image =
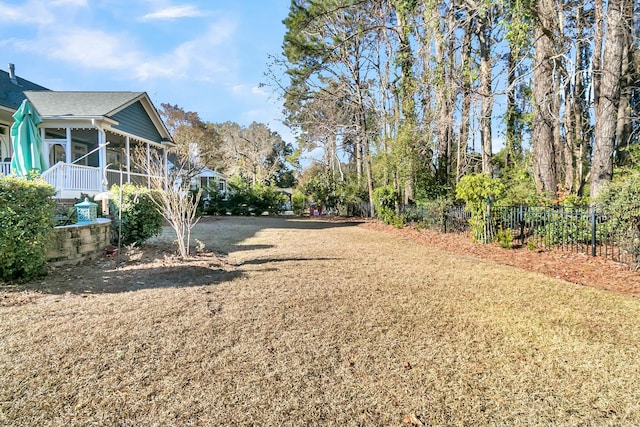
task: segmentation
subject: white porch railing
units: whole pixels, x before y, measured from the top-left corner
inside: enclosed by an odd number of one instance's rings
[[[42,178],[56,189],[56,194],[61,194],[65,191],[78,191],[86,193],[97,193],[102,191],[101,174],[99,168],[70,164],[60,162],[42,173]]]
[[[9,162],[0,162],[0,176],[6,176],[11,174],[11,163]]]
[[[44,180],[55,188],[57,197],[63,197],[70,192],[92,194],[98,193],[103,191],[103,176],[99,168],[73,164],[68,164],[63,162],[59,162],[41,174],[41,176]],[[131,183],[145,187],[149,187],[151,184],[150,176],[146,174],[122,172],[122,183]],[[119,185],[121,172],[113,170],[105,170],[107,189],[114,185]],[[11,175],[11,169],[10,162],[0,162],[0,175]]]

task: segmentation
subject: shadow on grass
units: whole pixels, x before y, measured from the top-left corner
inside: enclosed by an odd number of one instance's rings
[[[41,278],[22,283],[0,284],[0,292],[16,293],[28,291],[57,295],[69,293],[74,294],[104,294],[130,292],[146,289],[194,287],[198,286],[215,285],[241,277],[243,273],[235,269],[230,270],[222,268],[193,265],[186,263],[181,265],[159,266],[155,265],[118,268],[114,267],[106,268],[90,264],[53,272]]]
[[[242,277],[243,273],[224,261],[225,255],[231,252],[267,249],[272,248],[273,244],[241,244],[261,231],[267,229],[281,229],[298,230],[303,233],[309,230],[319,230],[357,226],[361,221],[336,220],[281,217],[205,217],[198,225],[191,242],[202,238],[209,253],[198,257],[194,262],[188,261],[181,263],[163,262],[168,254],[175,255],[175,246],[171,243],[174,238],[170,232],[163,237],[150,242],[135,250],[141,253],[141,262],[120,263],[120,259],[112,258],[103,258],[78,265],[54,268],[47,276],[26,282],[11,284],[0,283],[0,292],[18,293],[25,291],[33,291],[49,294],[92,294],[128,292],[145,289],[200,286],[220,283]],[[261,259],[257,256],[254,260],[245,261],[242,265],[259,265],[292,261],[329,261],[335,258],[301,258]],[[119,270],[115,265],[123,266]]]
[[[226,255],[231,252],[242,251],[248,251],[265,249],[269,249],[274,247],[273,245],[263,244],[257,245],[225,245],[224,247],[225,251],[221,253],[223,253]]]
[[[249,260],[242,263],[241,265],[261,265],[270,263],[287,262],[295,262],[302,261],[306,262],[317,261],[332,261],[341,260],[341,258],[329,257],[295,257],[293,258],[277,258],[257,259]]]
[[[208,249],[226,253],[256,249],[267,248],[267,246],[259,245],[242,245],[241,243],[253,237],[258,233],[267,229],[277,229],[298,230],[302,232],[313,230],[322,230],[357,226],[364,221],[358,220],[340,220],[293,217],[279,217],[265,216],[261,217],[249,216],[234,217],[213,216],[209,217],[203,217],[194,229],[192,241],[201,240]]]

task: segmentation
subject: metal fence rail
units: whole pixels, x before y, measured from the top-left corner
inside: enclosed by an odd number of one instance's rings
[[[419,223],[427,228],[436,229],[444,233],[451,232],[464,232],[469,230],[469,226],[468,221],[471,214],[465,210],[463,206],[454,207],[450,207],[443,209],[437,206],[418,206],[413,205],[402,207],[401,212],[405,221]]]
[[[596,207],[537,207],[521,205],[504,207],[490,206],[484,215],[484,226],[475,236],[477,240],[485,242],[494,242],[500,233],[502,239],[510,235],[512,246],[542,247],[603,257],[627,264],[636,269],[640,267],[640,229],[624,224],[615,224]],[[461,207],[442,209],[410,206],[403,208],[403,215],[407,221],[420,222],[427,227],[437,229],[443,232],[464,232],[470,230],[469,221],[471,215]]]

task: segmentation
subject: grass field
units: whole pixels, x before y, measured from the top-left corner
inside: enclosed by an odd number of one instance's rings
[[[197,226],[196,237],[212,250],[228,252],[236,273],[230,276],[211,271],[211,284],[139,284],[136,291],[43,294],[26,298],[24,304],[0,307],[0,425],[41,426],[120,425],[124,426],[297,425],[640,425],[640,300],[580,286],[480,260],[458,256],[347,223],[335,223],[275,218],[224,218]]]

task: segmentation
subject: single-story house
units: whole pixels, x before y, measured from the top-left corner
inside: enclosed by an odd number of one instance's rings
[[[227,179],[225,175],[217,171],[212,170],[208,168],[203,168],[192,182],[193,186],[203,189],[203,198],[206,199],[210,197],[209,191],[216,190],[225,197],[228,193]]]
[[[137,147],[143,147],[148,162],[153,158],[152,151],[156,151],[164,161],[164,169],[167,170],[167,151],[173,144],[171,137],[159,114],[146,92],[79,92],[53,91],[16,76],[14,67],[10,64],[9,73],[0,70],[0,174],[10,174],[10,160],[13,154],[10,131],[13,120],[12,116],[24,99],[29,99],[43,121],[39,126],[43,144],[43,153],[48,162],[47,169],[42,172],[42,177],[56,188],[56,197],[60,199],[78,198],[81,194],[94,195],[107,190],[111,185],[121,183],[135,183],[141,185],[151,185],[147,168],[136,166],[131,160],[131,155]]]

